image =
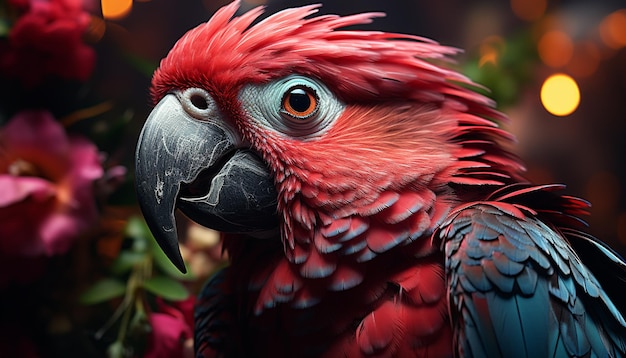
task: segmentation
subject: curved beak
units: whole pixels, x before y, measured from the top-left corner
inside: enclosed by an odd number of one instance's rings
[[[179,249],[174,212],[177,207],[193,220],[204,226],[223,232],[261,232],[275,229],[279,223],[276,212],[277,194],[268,169],[259,157],[250,150],[237,147],[235,139],[218,114],[208,120],[198,120],[187,113],[177,97],[171,94],[164,97],[152,111],[143,128],[138,143],[135,160],[136,168],[136,187],[139,204],[149,227],[163,251],[179,270],[186,271]]]

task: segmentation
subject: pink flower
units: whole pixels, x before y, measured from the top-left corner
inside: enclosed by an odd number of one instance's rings
[[[94,181],[103,175],[97,148],[85,139],[76,137],[68,138],[64,130],[47,111],[24,111],[13,117],[0,132],[0,272],[7,274],[15,270],[5,270],[3,263],[15,263],[21,260],[37,260],[43,257],[62,254],[68,250],[76,238],[93,224],[98,216],[93,190]],[[0,276],[0,287],[4,278]]]
[[[65,79],[75,79],[83,81],[89,77],[93,69],[95,61],[95,54],[92,48],[83,43],[82,37],[90,22],[90,15],[82,9],[82,0],[13,0],[12,5],[25,13],[19,17],[10,30],[7,42],[0,43],[0,71],[6,76],[20,79],[26,87],[36,86],[48,77],[55,76]]]
[[[184,358],[193,357],[193,338],[192,329],[185,320],[182,314],[178,315],[173,315],[166,313],[152,313],[149,317],[150,324],[152,329],[148,342],[148,347],[144,356],[146,358]]]
[[[179,319],[185,322],[190,327],[194,327],[194,310],[196,302],[196,298],[194,295],[190,295],[187,299],[180,301],[168,301],[168,303],[161,297],[156,297],[157,310],[161,312],[166,313]]]

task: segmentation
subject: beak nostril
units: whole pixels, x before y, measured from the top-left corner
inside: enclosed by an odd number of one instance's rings
[[[215,102],[211,96],[206,90],[199,88],[189,88],[175,94],[184,111],[190,116],[198,120],[204,121],[214,116],[218,115],[218,109]]]
[[[197,109],[204,110],[208,109],[209,105],[206,99],[202,96],[198,94],[192,94],[189,99],[190,101]]]

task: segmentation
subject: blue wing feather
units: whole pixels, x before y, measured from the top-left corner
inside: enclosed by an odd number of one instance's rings
[[[626,323],[620,311],[570,245],[568,239],[558,228],[549,226],[532,214],[530,209],[521,215],[512,208],[508,210],[505,203],[482,202],[466,206],[452,213],[435,235],[441,241],[446,257],[446,272],[449,285],[450,304],[459,354],[464,356],[513,357],[569,357],[580,356],[621,357],[626,355]],[[615,255],[607,258],[620,266],[624,263]]]

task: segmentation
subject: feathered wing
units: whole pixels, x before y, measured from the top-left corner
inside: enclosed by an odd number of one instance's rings
[[[450,308],[457,354],[466,357],[621,357],[626,355],[626,320],[592,273],[581,261],[569,243],[570,239],[581,240],[584,236],[573,231],[544,223],[540,218],[552,217],[556,222],[571,219],[567,211],[575,211],[577,200],[554,195],[559,200],[572,205],[561,214],[548,207],[542,212],[514,202],[524,202],[525,196],[534,195],[533,199],[542,198],[536,192],[549,191],[549,187],[519,187],[493,200],[464,205],[453,212],[434,235],[440,241],[446,257],[445,265],[450,301]],[[624,267],[622,260],[607,249],[595,251],[606,256],[606,262]],[[623,275],[623,273],[601,272],[601,275]]]

